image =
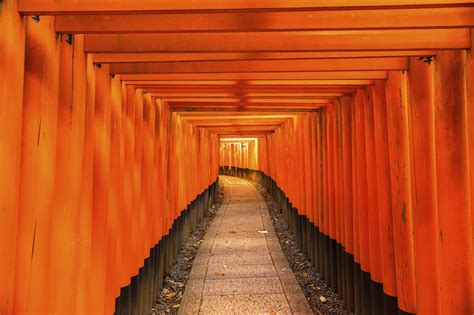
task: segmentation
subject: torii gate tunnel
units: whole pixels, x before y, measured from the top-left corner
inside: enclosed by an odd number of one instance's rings
[[[218,173],[250,178],[263,184],[280,204],[301,247],[328,284],[342,297],[348,311],[358,314],[408,313],[457,315],[474,314],[474,275],[473,252],[474,203],[474,2],[470,0],[271,0],[265,1],[219,0],[4,0],[0,2],[0,314],[84,314],[141,313],[150,308],[179,246],[216,198]]]

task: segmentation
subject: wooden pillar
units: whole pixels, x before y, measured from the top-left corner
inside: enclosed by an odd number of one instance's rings
[[[416,272],[417,314],[441,314],[440,279],[438,237],[438,214],[436,197],[437,193],[435,151],[435,115],[434,92],[434,69],[436,65],[427,63],[414,58],[410,58],[409,84],[410,96],[410,111],[408,112],[411,138],[412,164],[413,171],[411,177],[413,196],[416,196],[413,203],[414,249]]]
[[[397,295],[396,280],[394,242],[392,219],[392,212],[391,191],[389,158],[387,116],[387,112],[385,86],[385,81],[378,80],[375,84],[373,93],[374,113],[375,152],[376,164],[376,171],[378,194],[378,201],[379,221],[381,241],[382,267],[383,271],[383,287],[386,294],[393,297]]]
[[[437,194],[439,230],[438,235],[439,239],[441,280],[441,303],[443,314],[467,314],[472,313],[472,293],[473,288],[472,279],[472,236],[469,181],[468,145],[466,83],[466,51],[450,51],[437,54],[434,83],[435,87],[435,118]]]
[[[93,195],[91,261],[91,278],[90,297],[91,311],[101,313],[105,312],[106,274],[107,232],[107,223],[109,207],[108,188],[110,181],[110,115],[111,111],[110,92],[110,75],[108,66],[104,65],[100,68],[96,68],[95,108],[94,131],[95,129],[94,144],[93,191]]]
[[[394,237],[395,260],[397,283],[397,289],[398,305],[401,310],[408,312],[416,313],[416,303],[414,269],[413,228],[412,217],[411,174],[409,145],[408,122],[408,112],[407,77],[406,72],[395,71],[391,71],[388,76],[386,93],[387,103],[387,116],[388,138],[391,180],[392,218]]]
[[[17,12],[17,0],[5,0],[0,5],[0,28],[2,32],[0,39],[0,88],[0,178],[7,179],[0,182],[0,208],[2,208],[2,216],[0,220],[0,257],[2,257],[0,265],[0,312],[10,314],[13,309],[15,266],[18,205],[20,182],[21,140],[22,128],[23,96],[25,41],[24,19]]]
[[[14,312],[25,314],[29,312],[40,312],[48,309],[48,304],[50,261],[51,221],[54,214],[53,207],[56,165],[56,154],[58,103],[59,71],[59,41],[52,31],[54,23],[54,18],[44,18],[41,23],[36,23],[32,20],[28,20],[26,24],[27,28],[23,101],[23,105],[19,104],[23,109],[23,127],[20,133],[22,146],[21,155],[20,192],[18,215],[17,245],[15,270],[22,270],[15,274],[15,291]]]

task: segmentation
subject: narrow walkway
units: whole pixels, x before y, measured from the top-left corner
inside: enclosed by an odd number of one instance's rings
[[[220,179],[225,188],[224,200],[200,247],[193,266],[180,309],[179,314],[301,314],[313,314],[291,270],[278,242],[265,201],[255,187],[248,181],[236,177],[221,176]]]

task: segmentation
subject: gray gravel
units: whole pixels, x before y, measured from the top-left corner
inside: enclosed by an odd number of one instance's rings
[[[217,211],[223,200],[223,186],[219,185],[219,197],[214,206],[207,211],[202,221],[197,225],[196,229],[192,232],[187,240],[178,253],[178,257],[172,265],[170,269],[170,273],[165,275],[165,279],[163,281],[163,288],[155,304],[149,314],[177,314],[193,264],[194,259],[198,251],[200,245],[203,240],[207,230],[214,218]]]
[[[254,183],[259,191],[265,198],[271,216],[275,231],[277,235],[284,253],[310,306],[315,314],[348,314],[344,307],[344,303],[337,294],[330,289],[303,253],[296,247],[296,240],[292,232],[287,229],[284,217],[279,207],[266,189],[257,183]],[[151,311],[150,314],[177,314],[193,264],[194,259],[203,240],[207,230],[215,217],[215,213],[222,202],[223,196],[223,187],[219,186],[219,198],[215,206],[207,211],[202,221],[196,228],[181,249],[176,260],[171,267],[170,273],[165,276],[161,293]],[[324,301],[320,301],[322,296]]]
[[[285,220],[280,208],[266,189],[257,183],[254,183],[259,191],[265,199],[271,216],[273,225],[283,251],[311,308],[315,314],[348,314],[345,309],[343,300],[329,288],[306,256],[297,247],[295,237],[292,232],[288,230]]]

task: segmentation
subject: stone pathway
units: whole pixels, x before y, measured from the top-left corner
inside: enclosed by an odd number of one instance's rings
[[[178,314],[313,314],[294,276],[282,251],[271,221],[265,201],[255,187],[248,181],[236,177],[223,176],[219,177],[225,188],[224,200],[201,245],[195,260]]]

